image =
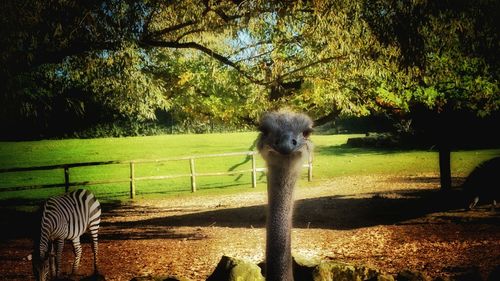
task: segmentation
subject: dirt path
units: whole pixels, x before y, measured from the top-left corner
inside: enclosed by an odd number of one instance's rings
[[[432,277],[456,276],[466,274],[480,274],[484,279],[500,262],[500,212],[482,208],[467,213],[460,209],[463,205],[456,192],[445,194],[437,190],[438,180],[434,175],[419,175],[412,178],[378,177],[344,177],[321,183],[314,187],[298,188],[296,195],[296,211],[292,242],[294,255],[318,259],[334,259],[354,263],[371,265],[391,274],[406,268],[420,270]],[[140,200],[133,204],[114,206],[105,206],[100,237],[100,251],[101,271],[107,280],[129,280],[135,276],[148,275],[180,275],[194,280],[206,280],[223,254],[256,262],[262,261],[264,252],[265,193],[253,191],[236,195],[214,196],[186,196],[164,200]],[[32,242],[21,235],[0,241],[0,280],[28,280],[31,275],[31,264],[23,259],[30,251]],[[91,273],[90,245],[85,242],[81,273],[86,276]],[[68,260],[72,260],[71,247],[68,243],[64,253]],[[70,270],[71,264],[67,260],[63,266],[66,273]]]

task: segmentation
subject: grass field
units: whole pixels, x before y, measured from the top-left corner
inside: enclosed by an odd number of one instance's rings
[[[98,161],[152,159],[246,151],[253,150],[257,133],[228,133],[230,134],[170,135],[143,137],[87,139],[49,140],[22,142],[0,142],[0,168],[27,167]],[[303,184],[310,185],[333,177],[374,174],[389,174],[401,176],[413,176],[423,174],[438,174],[438,155],[436,151],[408,150],[392,150],[351,148],[345,145],[347,138],[360,135],[316,135],[311,138],[315,144],[314,161],[314,182],[305,184],[307,171],[304,169]],[[0,199],[32,200],[37,201],[62,192],[63,188],[53,188],[8,192],[1,192],[2,188],[20,186],[57,183],[65,182],[62,168],[57,170],[5,173],[0,174]],[[197,177],[198,195],[252,190],[250,173],[232,176]],[[181,196],[190,196],[190,177],[173,179],[137,182],[137,198],[172,195]],[[124,164],[74,168],[70,170],[70,180],[74,182],[112,179],[127,179],[129,175],[129,165]],[[452,152],[452,176],[465,176],[479,163],[487,159],[500,155],[500,149],[456,151]],[[251,169],[251,161],[244,156],[233,157],[196,159],[196,172],[221,172],[231,170]],[[163,163],[136,164],[136,177],[147,176],[188,174],[190,169],[188,160],[163,162]],[[86,186],[104,200],[124,200],[128,199],[129,183]],[[265,175],[258,174],[258,189],[265,189]],[[257,167],[264,167],[263,161],[257,156]]]

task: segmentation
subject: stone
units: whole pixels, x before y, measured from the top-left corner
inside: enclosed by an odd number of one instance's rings
[[[318,281],[360,281],[364,280],[379,281],[392,281],[395,279],[391,276],[382,274],[377,270],[370,267],[364,266],[353,265],[341,262],[333,261],[324,261],[319,264],[313,271],[313,279],[311,280]]]
[[[374,280],[378,281],[395,281],[394,277],[392,275],[386,274],[381,274],[376,277],[378,278]]]
[[[293,259],[293,270],[294,280],[313,280],[313,275],[314,269],[318,266],[320,262],[316,260],[294,256]]]
[[[423,273],[418,271],[408,270],[404,270],[400,272],[399,272],[396,278],[397,281],[429,281],[431,280],[428,276]]]
[[[260,267],[252,263],[229,257],[223,256],[216,267],[214,271],[207,279],[207,281],[264,281],[265,279],[262,275]]]
[[[381,273],[380,271],[370,267],[361,265],[356,265],[335,261],[324,261],[294,256],[293,263],[294,279],[298,281],[395,281],[394,276]],[[265,281],[263,274],[265,270],[265,264],[263,261],[257,265],[249,262],[226,256],[223,256],[213,272],[205,281]],[[143,276],[134,278],[130,281],[188,281],[188,279],[175,277],[165,277]],[[397,276],[400,278],[412,278],[412,276],[420,276],[420,272],[404,271]],[[400,280],[419,281],[426,281],[429,279],[402,279]]]

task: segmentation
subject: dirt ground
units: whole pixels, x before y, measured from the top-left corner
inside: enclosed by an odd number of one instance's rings
[[[464,203],[456,191],[445,193],[438,190],[439,180],[435,175],[418,175],[409,178],[384,176],[344,177],[318,183],[313,187],[299,187],[296,192],[296,204],[292,237],[293,255],[315,259],[331,259],[372,266],[392,275],[403,269],[419,270],[432,277],[441,277],[466,275],[486,278],[492,270],[500,265],[500,210],[491,211],[488,205],[472,211],[463,211]],[[186,277],[194,281],[207,279],[223,255],[235,257],[258,263],[263,260],[265,241],[265,211],[266,193],[261,191],[250,191],[239,194],[219,196],[185,196],[174,198],[138,201],[123,205],[104,205],[99,244],[100,270],[107,280],[129,280],[136,276],[151,275],[174,275]],[[30,213],[15,213],[3,205],[0,225],[2,229],[0,244],[0,280],[32,280],[31,263],[24,259],[31,251],[32,243],[29,239],[33,223]],[[89,238],[82,240],[84,249],[80,273],[82,278],[93,273]],[[65,244],[63,272],[70,272],[73,255],[70,243]]]

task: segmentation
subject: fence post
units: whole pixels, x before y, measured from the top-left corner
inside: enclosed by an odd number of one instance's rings
[[[190,158],[189,160],[190,162],[191,180],[191,190],[192,192],[196,192],[196,182],[195,169],[195,165],[194,158]]]
[[[135,198],[135,164],[132,160],[130,163],[130,198],[133,199]]]
[[[308,181],[311,182],[313,177],[313,164],[312,166],[313,158],[312,153],[311,153],[308,158]]]
[[[256,188],[256,163],[255,154],[257,153],[253,152],[252,153],[252,187],[255,188]]]
[[[65,192],[67,193],[69,190],[69,168],[66,164],[64,167],[64,171],[65,185]]]

